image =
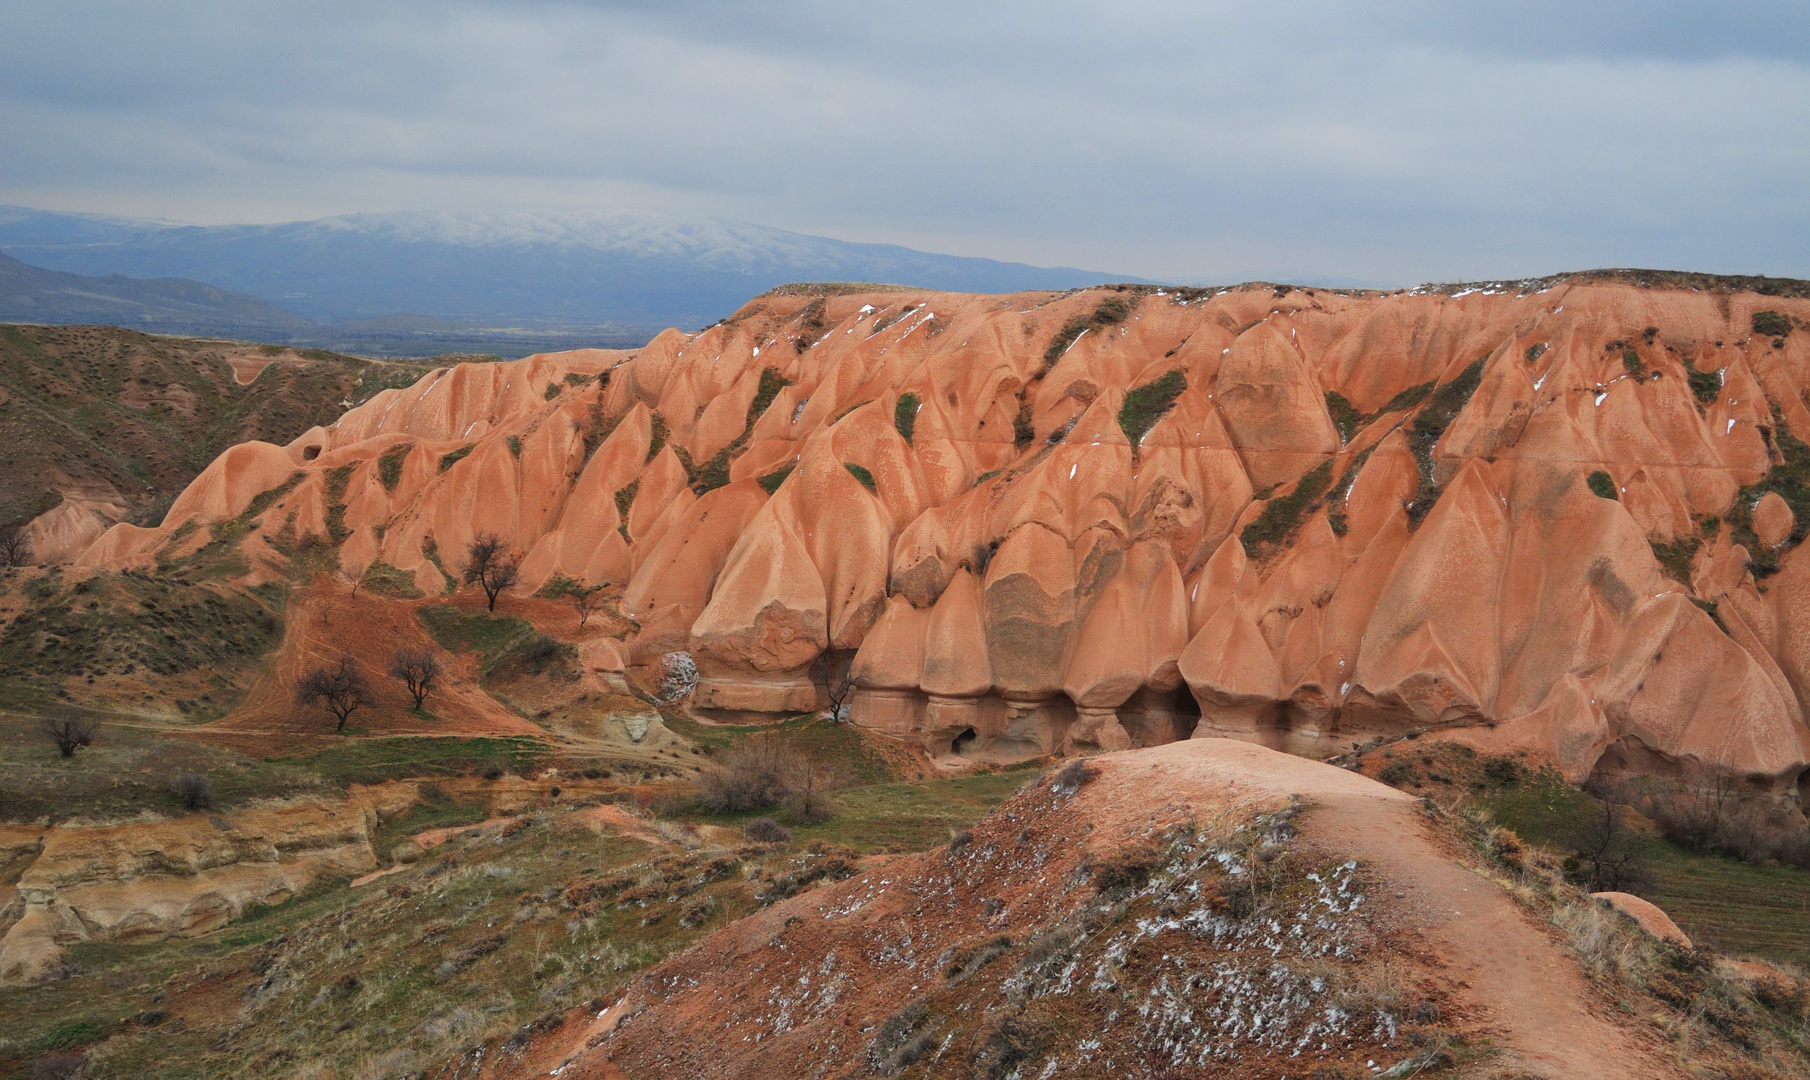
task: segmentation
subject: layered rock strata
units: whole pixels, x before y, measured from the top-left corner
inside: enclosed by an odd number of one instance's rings
[[[1533,749],[1578,779],[1597,769],[1724,767],[1789,796],[1810,760],[1810,566],[1800,547],[1810,506],[1810,341],[1810,301],[1699,277],[1647,283],[1610,273],[1481,288],[1353,294],[1263,286],[979,296],[896,290],[780,289],[698,335],[669,331],[632,353],[590,350],[437,371],[283,447],[244,443],[213,463],[153,531],[118,525],[82,556],[89,565],[151,567],[243,527],[254,578],[321,544],[351,571],[382,561],[430,596],[450,588],[471,537],[495,532],[523,554],[522,591],[576,582],[613,585],[640,628],[611,658],[631,668],[683,649],[701,672],[693,704],[705,717],[776,718],[821,706],[825,679],[852,673],[854,719],[952,757],[1008,758],[1220,734],[1312,754],[1419,727],[1493,727],[1499,742]]]

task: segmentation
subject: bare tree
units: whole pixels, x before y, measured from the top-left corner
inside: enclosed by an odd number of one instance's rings
[[[828,649],[818,655],[812,665],[812,677],[823,685],[829,704],[828,715],[838,722],[847,720],[846,703],[854,687],[851,671],[855,650],[841,649]]]
[[[602,586],[592,586],[588,588],[573,588],[568,593],[568,598],[578,615],[581,628],[585,626],[589,617],[603,607]]]
[[[337,720],[336,732],[343,732],[350,714],[360,708],[375,704],[371,690],[356,662],[350,655],[343,655],[335,664],[309,672],[298,681],[295,688],[295,699],[298,705],[317,705],[334,715]]]
[[[21,567],[28,564],[32,556],[32,546],[25,528],[20,525],[0,526],[0,567]]]
[[[414,708],[420,710],[425,699],[442,673],[442,667],[434,655],[429,649],[400,649],[394,654],[389,669],[389,675],[404,682],[414,701]]]
[[[474,537],[467,550],[467,561],[463,575],[465,584],[479,584],[487,595],[489,611],[494,612],[497,597],[502,591],[515,583],[519,572],[519,562],[503,541],[494,534],[480,533]]]
[[[40,729],[57,747],[62,757],[73,757],[77,749],[91,745],[98,725],[94,721],[78,716],[43,717],[40,722]]]

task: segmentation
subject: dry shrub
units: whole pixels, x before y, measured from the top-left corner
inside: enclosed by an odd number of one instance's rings
[[[866,1055],[869,1066],[877,1075],[890,1077],[896,1075],[917,1062],[935,1043],[935,1032],[929,1025],[931,1015],[920,999],[909,1004],[881,1024],[868,1048]]]
[[[1085,759],[1078,758],[1070,762],[1057,772],[1051,783],[1051,790],[1058,795],[1073,795],[1083,786],[1098,775],[1097,771],[1090,768]]]
[[[749,820],[743,827],[744,838],[753,843],[766,844],[786,843],[792,839],[791,831],[768,816]]]
[[[1101,893],[1114,893],[1129,892],[1143,886],[1157,867],[1159,856],[1158,852],[1148,847],[1135,847],[1126,850],[1096,864],[1092,875],[1093,886]]]
[[[755,736],[735,746],[725,756],[720,768],[706,772],[699,780],[699,805],[711,813],[736,813],[766,809],[786,803],[801,822],[809,824],[828,819],[827,793],[837,785],[837,773],[787,740],[772,736]]]

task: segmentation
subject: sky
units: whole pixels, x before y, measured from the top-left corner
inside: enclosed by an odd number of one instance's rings
[[[369,210],[637,210],[748,221],[844,239],[1186,282],[1274,279],[1390,284],[1527,276],[1606,265],[1810,277],[1810,5],[1801,0],[1519,0],[1348,0],[889,3],[474,0],[460,3],[25,0],[0,6],[0,203],[216,224],[284,221]]]

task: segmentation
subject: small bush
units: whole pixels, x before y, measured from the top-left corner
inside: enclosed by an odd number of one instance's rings
[[[770,496],[776,493],[785,480],[795,470],[795,465],[789,464],[780,469],[761,477],[757,481],[765,492]]]
[[[791,831],[768,816],[749,820],[743,827],[744,838],[753,843],[766,844],[786,843],[792,839]]]
[[[1754,335],[1766,337],[1784,337],[1792,333],[1793,325],[1789,317],[1776,311],[1767,310],[1754,312],[1751,323]]]
[[[1645,366],[1637,350],[1632,345],[1622,348],[1622,362],[1625,370],[1628,374],[1637,376],[1644,372]]]
[[[1066,765],[1056,774],[1052,781],[1051,788],[1052,792],[1062,795],[1072,795],[1096,776],[1097,772],[1089,767],[1085,759],[1077,758]]]
[[[973,839],[972,830],[963,829],[952,832],[949,847],[951,854],[958,854],[970,846]]]
[[[1022,398],[1014,420],[1014,444],[1021,449],[1031,444],[1035,438],[1033,406],[1027,398]]]
[[[792,756],[773,738],[754,738],[740,744],[729,751],[721,768],[706,773],[699,779],[699,804],[710,813],[738,813],[775,807],[786,800],[793,792],[790,774],[795,764]]]
[[[1598,470],[1590,473],[1587,479],[1587,483],[1591,491],[1600,498],[1611,500],[1618,500],[1618,492],[1613,478],[1606,471]]]
[[[171,784],[171,791],[189,811],[196,811],[212,807],[215,800],[214,788],[207,776],[191,772],[182,772],[177,775]]]
[[[1523,355],[1527,363],[1534,363],[1549,349],[1546,343],[1537,343],[1528,347]]]
[[[1093,886],[1101,893],[1115,893],[1128,892],[1141,887],[1146,883],[1156,868],[1158,860],[1156,851],[1145,848],[1132,848],[1096,864],[1092,877]]]
[[[935,1044],[934,1033],[926,1028],[930,1012],[920,1000],[909,1004],[881,1024],[868,1048],[866,1056],[871,1069],[880,1076],[894,1076],[918,1061]]]

